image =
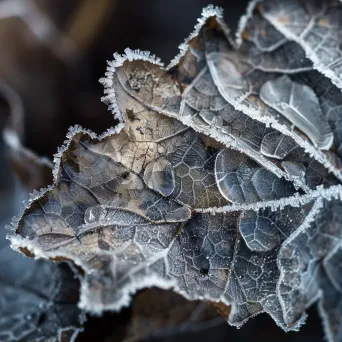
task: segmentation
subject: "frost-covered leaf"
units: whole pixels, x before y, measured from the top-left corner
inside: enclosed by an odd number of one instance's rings
[[[205,9],[195,31],[181,48],[181,53],[165,70],[158,60],[147,53],[127,50],[124,56],[116,54],[102,82],[106,89],[105,101],[123,123],[100,136],[77,127],[72,129],[65,144],[56,155],[55,184],[43,192],[33,196],[10,236],[13,246],[46,258],[69,258],[85,270],[80,303],[81,307],[93,312],[120,308],[129,303],[131,294],[142,288],[152,286],[171,288],[188,299],[205,300],[232,307],[227,322],[238,327],[255,314],[266,312],[285,330],[296,330],[304,321],[306,308],[318,300],[328,340],[337,342],[342,317],[336,313],[341,299],[340,272],[342,235],[341,208],[342,189],[341,158],[341,123],[338,109],[342,104],[336,87],[314,70],[303,49],[270,26],[251,6],[247,23],[240,26],[241,37],[236,43],[232,40],[218,10],[212,6]]]
[[[260,2],[259,9],[261,14],[278,30],[286,37],[298,43],[305,51],[307,55],[313,62],[315,68],[331,79],[334,84],[341,88],[342,86],[342,67],[341,50],[342,24],[341,20],[342,12],[342,5],[341,1],[331,0],[318,1],[314,0],[291,0],[287,1],[277,0],[266,0]]]
[[[247,63],[243,54],[232,47],[223,32],[220,23],[214,19],[208,19],[208,24],[201,29],[198,35],[189,42],[190,47],[181,59],[179,65],[167,70],[161,69],[158,65],[134,56],[134,52],[128,52],[128,59],[133,59],[131,63],[119,57],[110,64],[107,78],[103,81],[108,88],[108,95],[104,101],[114,100],[111,106],[115,111],[117,104],[129,107],[127,96],[135,98],[150,108],[176,118],[198,131],[211,136],[226,145],[238,150],[259,161],[268,169],[277,175],[285,177],[303,188],[313,188],[321,183],[323,179],[333,183],[332,174],[342,180],[337,158],[332,158],[330,153],[315,149],[302,132],[293,131],[293,124],[298,126],[299,118],[308,115],[306,121],[312,121],[308,116],[311,111],[301,112],[296,110],[293,122],[263,102],[259,95],[260,89],[265,83],[279,78],[279,73],[262,71]],[[297,164],[304,169],[304,179],[299,179],[287,169],[279,167],[279,159]],[[327,146],[332,144],[332,129],[325,123],[327,139]],[[326,172],[332,171],[331,176]]]
[[[84,319],[80,311],[77,307],[78,295],[78,282],[72,270],[66,265],[57,265],[50,261],[41,260],[37,261],[26,258],[13,251],[7,243],[0,250],[0,265],[1,269],[0,276],[0,341],[17,341],[21,340],[30,341],[61,341],[64,333],[70,334],[70,338],[63,341],[72,341],[78,334]]]
[[[67,264],[56,264],[51,261],[30,259],[19,254],[11,249],[9,241],[5,239],[6,231],[3,226],[10,220],[10,215],[14,215],[12,205],[17,206],[16,202],[23,197],[9,170],[2,176],[10,190],[7,195],[1,181],[1,192],[2,198],[1,202],[0,239],[0,341],[59,341],[73,341],[78,334],[84,321],[84,316],[77,306],[79,290],[79,282],[74,273]],[[7,160],[1,159],[2,172],[6,170]]]

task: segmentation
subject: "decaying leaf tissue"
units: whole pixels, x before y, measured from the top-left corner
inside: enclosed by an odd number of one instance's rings
[[[118,310],[130,304],[131,298],[138,290],[149,287],[170,289],[188,299],[217,303],[229,308],[228,323],[238,327],[264,311],[284,330],[297,330],[305,323],[307,309],[317,303],[327,341],[340,342],[342,326],[342,4],[336,0],[266,0],[251,2],[234,38],[223,20],[223,11],[213,6],[204,9],[194,31],[180,48],[180,53],[166,68],[150,53],[126,49],[123,55],[115,53],[101,82],[106,90],[103,99],[120,123],[100,136],[79,127],[70,128],[66,141],[55,157],[54,184],[43,191],[34,193],[19,217],[13,220],[8,237],[13,248],[32,257],[73,262],[82,272],[79,308],[98,315],[108,310]]]

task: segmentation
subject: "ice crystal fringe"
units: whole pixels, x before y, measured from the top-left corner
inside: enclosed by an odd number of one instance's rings
[[[307,193],[302,195],[295,193],[295,195],[277,200],[261,201],[256,203],[248,204],[233,204],[222,207],[216,208],[217,207],[202,209],[203,208],[194,209],[198,212],[207,213],[225,213],[243,210],[243,211],[248,210],[258,211],[261,209],[269,208],[273,211],[282,210],[286,206],[299,207],[312,201],[312,200],[321,199],[331,200],[334,199],[342,200],[342,185],[338,184],[330,187],[329,188],[325,188],[322,186],[317,187],[315,190],[311,190]]]
[[[125,307],[128,307],[131,303],[133,293],[134,294],[138,291],[142,289],[156,287],[166,290],[173,288],[173,289],[177,288],[176,282],[171,280],[167,280],[157,276],[158,275],[153,274],[152,276],[146,277],[142,280],[134,283],[132,282],[126,286],[122,295],[118,301],[111,305],[106,305],[104,306],[101,302],[96,296],[93,291],[89,289],[87,282],[82,282],[81,287],[80,301],[78,305],[80,309],[83,309],[95,315],[101,315],[105,310],[118,311]],[[181,294],[180,291],[175,291],[177,292]]]
[[[105,73],[105,77],[99,80],[104,87],[104,92],[105,96],[101,98],[101,101],[108,105],[108,110],[113,114],[115,119],[123,121],[122,114],[119,109],[116,102],[115,90],[113,88],[112,78],[116,68],[122,66],[126,60],[132,61],[135,60],[140,60],[149,62],[164,67],[164,65],[159,58],[149,52],[150,51],[133,50],[126,48],[123,55],[118,53],[114,53],[112,61],[107,61],[107,69]],[[196,37],[208,18],[213,17],[217,18],[219,21],[223,16],[223,9],[210,5],[202,10],[202,17],[198,19],[198,24],[195,25],[195,29],[183,43],[179,47],[180,52],[170,63],[165,69],[168,70],[177,64],[187,51],[190,40]],[[221,20],[220,23],[228,37],[229,30]]]
[[[249,19],[252,17],[254,11],[256,6],[260,1],[261,0],[251,0],[248,4],[246,12],[243,16],[242,15],[239,21],[237,30],[235,34],[236,46],[238,48],[240,47],[243,41],[242,38],[242,34],[245,29]]]
[[[10,235],[16,230],[17,226],[25,211],[33,202],[42,196],[47,192],[53,189],[58,181],[61,159],[62,155],[69,147],[72,140],[77,133],[82,133],[86,134],[91,138],[100,140],[100,141],[113,134],[116,134],[120,132],[124,125],[121,123],[116,126],[117,127],[112,127],[100,135],[98,135],[89,129],[85,129],[78,125],[70,127],[65,140],[62,146],[58,148],[58,152],[54,155],[53,166],[53,184],[45,188],[41,188],[39,191],[35,190],[29,194],[27,198],[23,203],[18,215],[12,218],[11,223],[5,227],[11,232],[7,236],[8,239],[11,236],[11,247],[19,252],[18,246],[20,246],[22,239],[17,236],[15,237]],[[28,243],[27,247],[30,249],[31,248],[36,258],[40,257],[45,258],[45,256],[41,249],[38,248],[27,240],[26,239],[25,244]],[[85,267],[83,264],[79,266]]]
[[[147,61],[153,64],[156,64],[162,67],[163,63],[162,64],[159,58],[147,51],[133,50],[126,48],[125,50],[125,54],[121,55],[115,52],[113,61],[107,61],[107,70],[105,74],[105,77],[100,79],[100,83],[104,85],[104,92],[105,96],[101,98],[101,101],[108,105],[108,110],[112,112],[116,120],[117,118],[120,122],[124,121],[122,115],[117,105],[116,100],[115,91],[113,87],[112,77],[115,72],[116,68],[123,65],[126,60],[130,61],[137,60]]]
[[[166,69],[167,70],[177,65],[182,57],[183,57],[188,49],[190,41],[198,35],[201,29],[209,18],[215,18],[219,22],[228,38],[230,35],[230,30],[223,21],[223,9],[219,7],[214,7],[213,5],[209,5],[209,6],[203,9],[201,14],[201,18],[197,19],[198,23],[195,25],[194,30],[184,41],[183,43],[178,46],[180,51],[178,55],[170,62]]]

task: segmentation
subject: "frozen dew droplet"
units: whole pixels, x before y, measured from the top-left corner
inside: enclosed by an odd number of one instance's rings
[[[42,302],[40,302],[39,305],[39,309],[44,310],[48,307],[48,303],[44,301]]]
[[[257,212],[253,211],[248,211],[242,213],[240,217],[239,226],[239,230],[249,249],[251,250],[260,252],[269,250],[273,248],[279,244],[280,240],[279,233],[275,225],[269,218],[259,217]]]
[[[215,113],[213,111],[209,110],[201,110],[199,113],[199,114],[203,120],[209,124],[209,125],[213,125],[212,124],[215,118]]]
[[[296,178],[304,180],[305,178],[305,172],[306,174],[305,168],[302,164],[294,162],[287,161],[283,161],[281,164],[281,165],[286,172]]]
[[[333,133],[322,111],[317,97],[313,90],[308,86],[292,81],[289,76],[284,75],[276,79],[268,81],[260,88],[260,98],[268,105],[276,110],[284,116],[307,135],[315,146],[320,149],[325,150],[329,149],[332,145],[333,141]]]
[[[87,209],[84,216],[84,220],[86,224],[89,224],[101,221],[105,216],[106,214],[106,210],[103,206],[99,205],[98,205],[87,208]]]
[[[240,152],[228,149],[223,149],[218,154],[215,161],[215,173],[217,185],[222,195],[228,200],[234,203],[249,203],[258,201],[259,199],[258,195],[251,181],[252,175],[259,167],[255,162]]]
[[[237,69],[233,61],[225,54],[216,52],[212,52],[207,55],[207,60],[211,75],[213,79],[221,94],[225,94],[229,88],[238,90],[245,89],[247,84],[245,79]]]
[[[171,212],[168,212],[166,215],[165,220],[168,222],[184,222],[191,218],[191,211],[188,207],[184,206],[183,206]]]
[[[283,178],[278,177],[268,170],[264,168],[260,168],[255,171],[253,175],[251,180],[256,191],[261,200],[273,200],[280,199],[286,197],[295,193],[295,189],[292,183],[287,181]]]
[[[260,200],[275,200],[292,194],[296,191],[291,182],[286,181],[284,178],[279,178],[271,172],[263,167],[247,156],[237,151],[227,149],[223,149],[218,154],[215,161],[215,173],[217,185],[222,195],[228,200],[234,203],[252,203]]]
[[[144,172],[144,181],[147,186],[152,189],[164,196],[168,196],[171,195],[175,188],[175,176],[174,171],[172,166],[168,160],[164,158],[159,158],[159,159],[151,161],[147,166]]]
[[[266,156],[278,159],[284,159],[291,150],[297,146],[296,142],[292,138],[281,133],[277,131],[272,131],[274,132],[267,133],[263,138],[261,146],[261,152]]]

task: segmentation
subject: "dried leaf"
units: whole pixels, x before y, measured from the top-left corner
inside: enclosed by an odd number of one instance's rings
[[[1,267],[0,282],[1,299],[0,314],[0,341],[42,341],[73,341],[78,334],[85,319],[77,307],[78,295],[78,282],[70,268],[66,265],[59,265],[49,261],[41,260],[37,261],[25,258],[12,250],[7,244],[0,249],[0,263]],[[68,339],[62,340],[63,331],[69,331],[70,335]]]
[[[25,248],[35,254],[47,258],[69,258],[86,271],[82,287],[80,306],[92,312],[101,312],[107,309],[117,310],[129,303],[131,294],[144,287],[170,288],[187,298],[211,301],[232,308],[228,318],[230,324],[239,326],[257,313],[266,312],[285,330],[296,330],[305,321],[305,309],[318,300],[328,341],[338,341],[341,324],[340,305],[342,296],[341,285],[342,225],[341,120],[337,110],[342,103],[333,93],[340,91],[324,75],[317,79],[310,61],[304,57],[305,47],[289,41],[276,26],[270,30],[252,3],[244,23],[240,25],[241,38],[234,42],[222,20],[222,12],[211,6],[204,10],[195,31],[181,48],[181,53],[165,70],[156,58],[144,52],[127,50],[124,56],[116,54],[103,80],[107,94],[104,100],[124,123],[99,137],[78,127],[72,129],[65,144],[56,157],[55,181],[53,186],[32,196],[28,207],[14,224],[10,238],[14,247]],[[322,91],[323,84],[330,85]]]

